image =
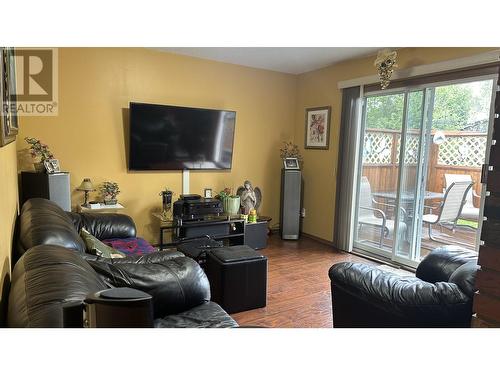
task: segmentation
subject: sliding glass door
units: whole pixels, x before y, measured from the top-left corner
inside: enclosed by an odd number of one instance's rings
[[[424,108],[424,90],[395,92],[365,97],[364,102],[362,128],[363,142],[360,148],[360,161],[357,208],[354,243],[356,247],[391,258],[411,259],[415,248],[418,244],[414,232],[417,225],[415,213],[419,211],[418,194],[422,172],[423,118]]]
[[[487,137],[492,93],[492,78],[480,80],[423,87],[370,94],[363,99],[363,111],[359,152],[359,162],[354,232],[354,248],[381,256],[402,264],[415,266],[427,252],[421,249],[431,249],[448,242],[448,238],[463,236],[470,238],[471,247],[476,247],[478,242],[477,229],[480,224],[479,214],[481,202],[473,200],[481,195],[481,185],[479,179],[480,168],[486,154],[488,141]],[[465,218],[474,216],[475,224]],[[469,225],[469,229],[463,229],[462,223]]]

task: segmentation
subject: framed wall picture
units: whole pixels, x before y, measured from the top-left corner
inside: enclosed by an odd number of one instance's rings
[[[18,133],[18,118],[15,109],[17,104],[16,97],[16,78],[15,67],[14,48],[2,48],[0,50],[0,146],[4,146],[14,141]]]
[[[211,198],[213,197],[212,190],[211,188],[205,188],[204,191],[204,198]]]
[[[322,149],[327,150],[329,147],[329,135],[331,112],[331,106],[326,106],[324,107],[310,108],[306,109],[305,130],[305,149]]]
[[[283,161],[284,165],[284,169],[289,170],[299,170],[300,168],[299,163],[297,158],[284,158]]]
[[[56,173],[60,173],[60,169],[59,160],[57,159],[47,159],[43,162],[47,173],[51,174]]]

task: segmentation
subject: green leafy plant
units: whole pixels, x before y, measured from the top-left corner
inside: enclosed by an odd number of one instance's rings
[[[116,199],[117,195],[120,193],[119,186],[116,182],[114,182],[106,181],[101,184],[99,188],[100,193],[105,197],[108,197],[112,199]]]
[[[232,194],[232,189],[227,187],[220,191],[219,193],[216,197],[216,198],[221,200],[225,198],[236,198],[240,196]]]
[[[47,159],[52,159],[55,157],[54,156],[46,144],[41,143],[41,141],[35,138],[29,137],[25,137],[25,141],[30,145],[30,153],[33,158],[35,158],[39,157],[42,162]]]

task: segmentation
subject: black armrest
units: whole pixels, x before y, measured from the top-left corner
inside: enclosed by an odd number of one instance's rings
[[[49,245],[39,245],[28,250],[15,265],[12,275],[11,287],[9,295],[7,321],[9,327],[42,328],[58,328],[63,327],[63,306],[69,302],[82,302],[88,294],[109,288],[99,276],[81,256],[79,252],[59,246]]]
[[[423,281],[415,277],[402,277],[379,269],[371,265],[343,262],[330,267],[329,274],[332,284],[334,309],[343,307],[336,306],[336,290],[351,296],[352,300],[361,301],[360,305],[367,314],[374,308],[379,311],[386,311],[388,323],[392,320],[397,321],[403,326],[440,326],[453,325],[454,321],[458,325],[471,319],[472,313],[472,299],[461,291],[460,287],[454,283],[440,282],[434,284]]]
[[[424,258],[420,263],[416,271],[416,275],[418,278],[431,283],[442,281],[448,281],[455,270],[464,264],[477,259],[477,253],[463,248],[459,246],[448,245],[435,249]]]
[[[182,256],[177,257],[162,260],[156,263],[149,262],[137,263],[121,263],[114,259],[112,263],[89,260],[87,261],[101,277],[108,286],[119,287],[128,287],[141,290],[153,296],[154,314],[155,318],[163,317],[170,314],[175,314],[192,308],[210,300],[210,286],[207,277],[199,265],[192,259]],[[151,259],[172,256],[172,254],[167,255],[162,252],[150,254]]]
[[[379,301],[382,303],[391,303],[395,305],[439,305],[443,303],[455,303],[466,302],[468,298],[459,288],[456,284],[444,282],[433,284],[419,279],[415,277],[404,277],[378,269],[376,266],[358,263],[344,262],[332,266],[329,272],[330,279],[337,285],[341,285],[346,288],[351,288],[374,302]]]
[[[73,222],[74,225],[78,232],[80,232],[81,228],[85,228],[94,236],[101,240],[112,238],[121,238],[136,237],[136,229],[135,224],[132,218],[126,215],[121,214],[103,213],[68,213]]]

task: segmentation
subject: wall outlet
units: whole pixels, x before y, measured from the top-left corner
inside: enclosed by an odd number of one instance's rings
[[[300,216],[303,218],[307,217],[306,216],[306,209],[304,208],[302,208]]]

